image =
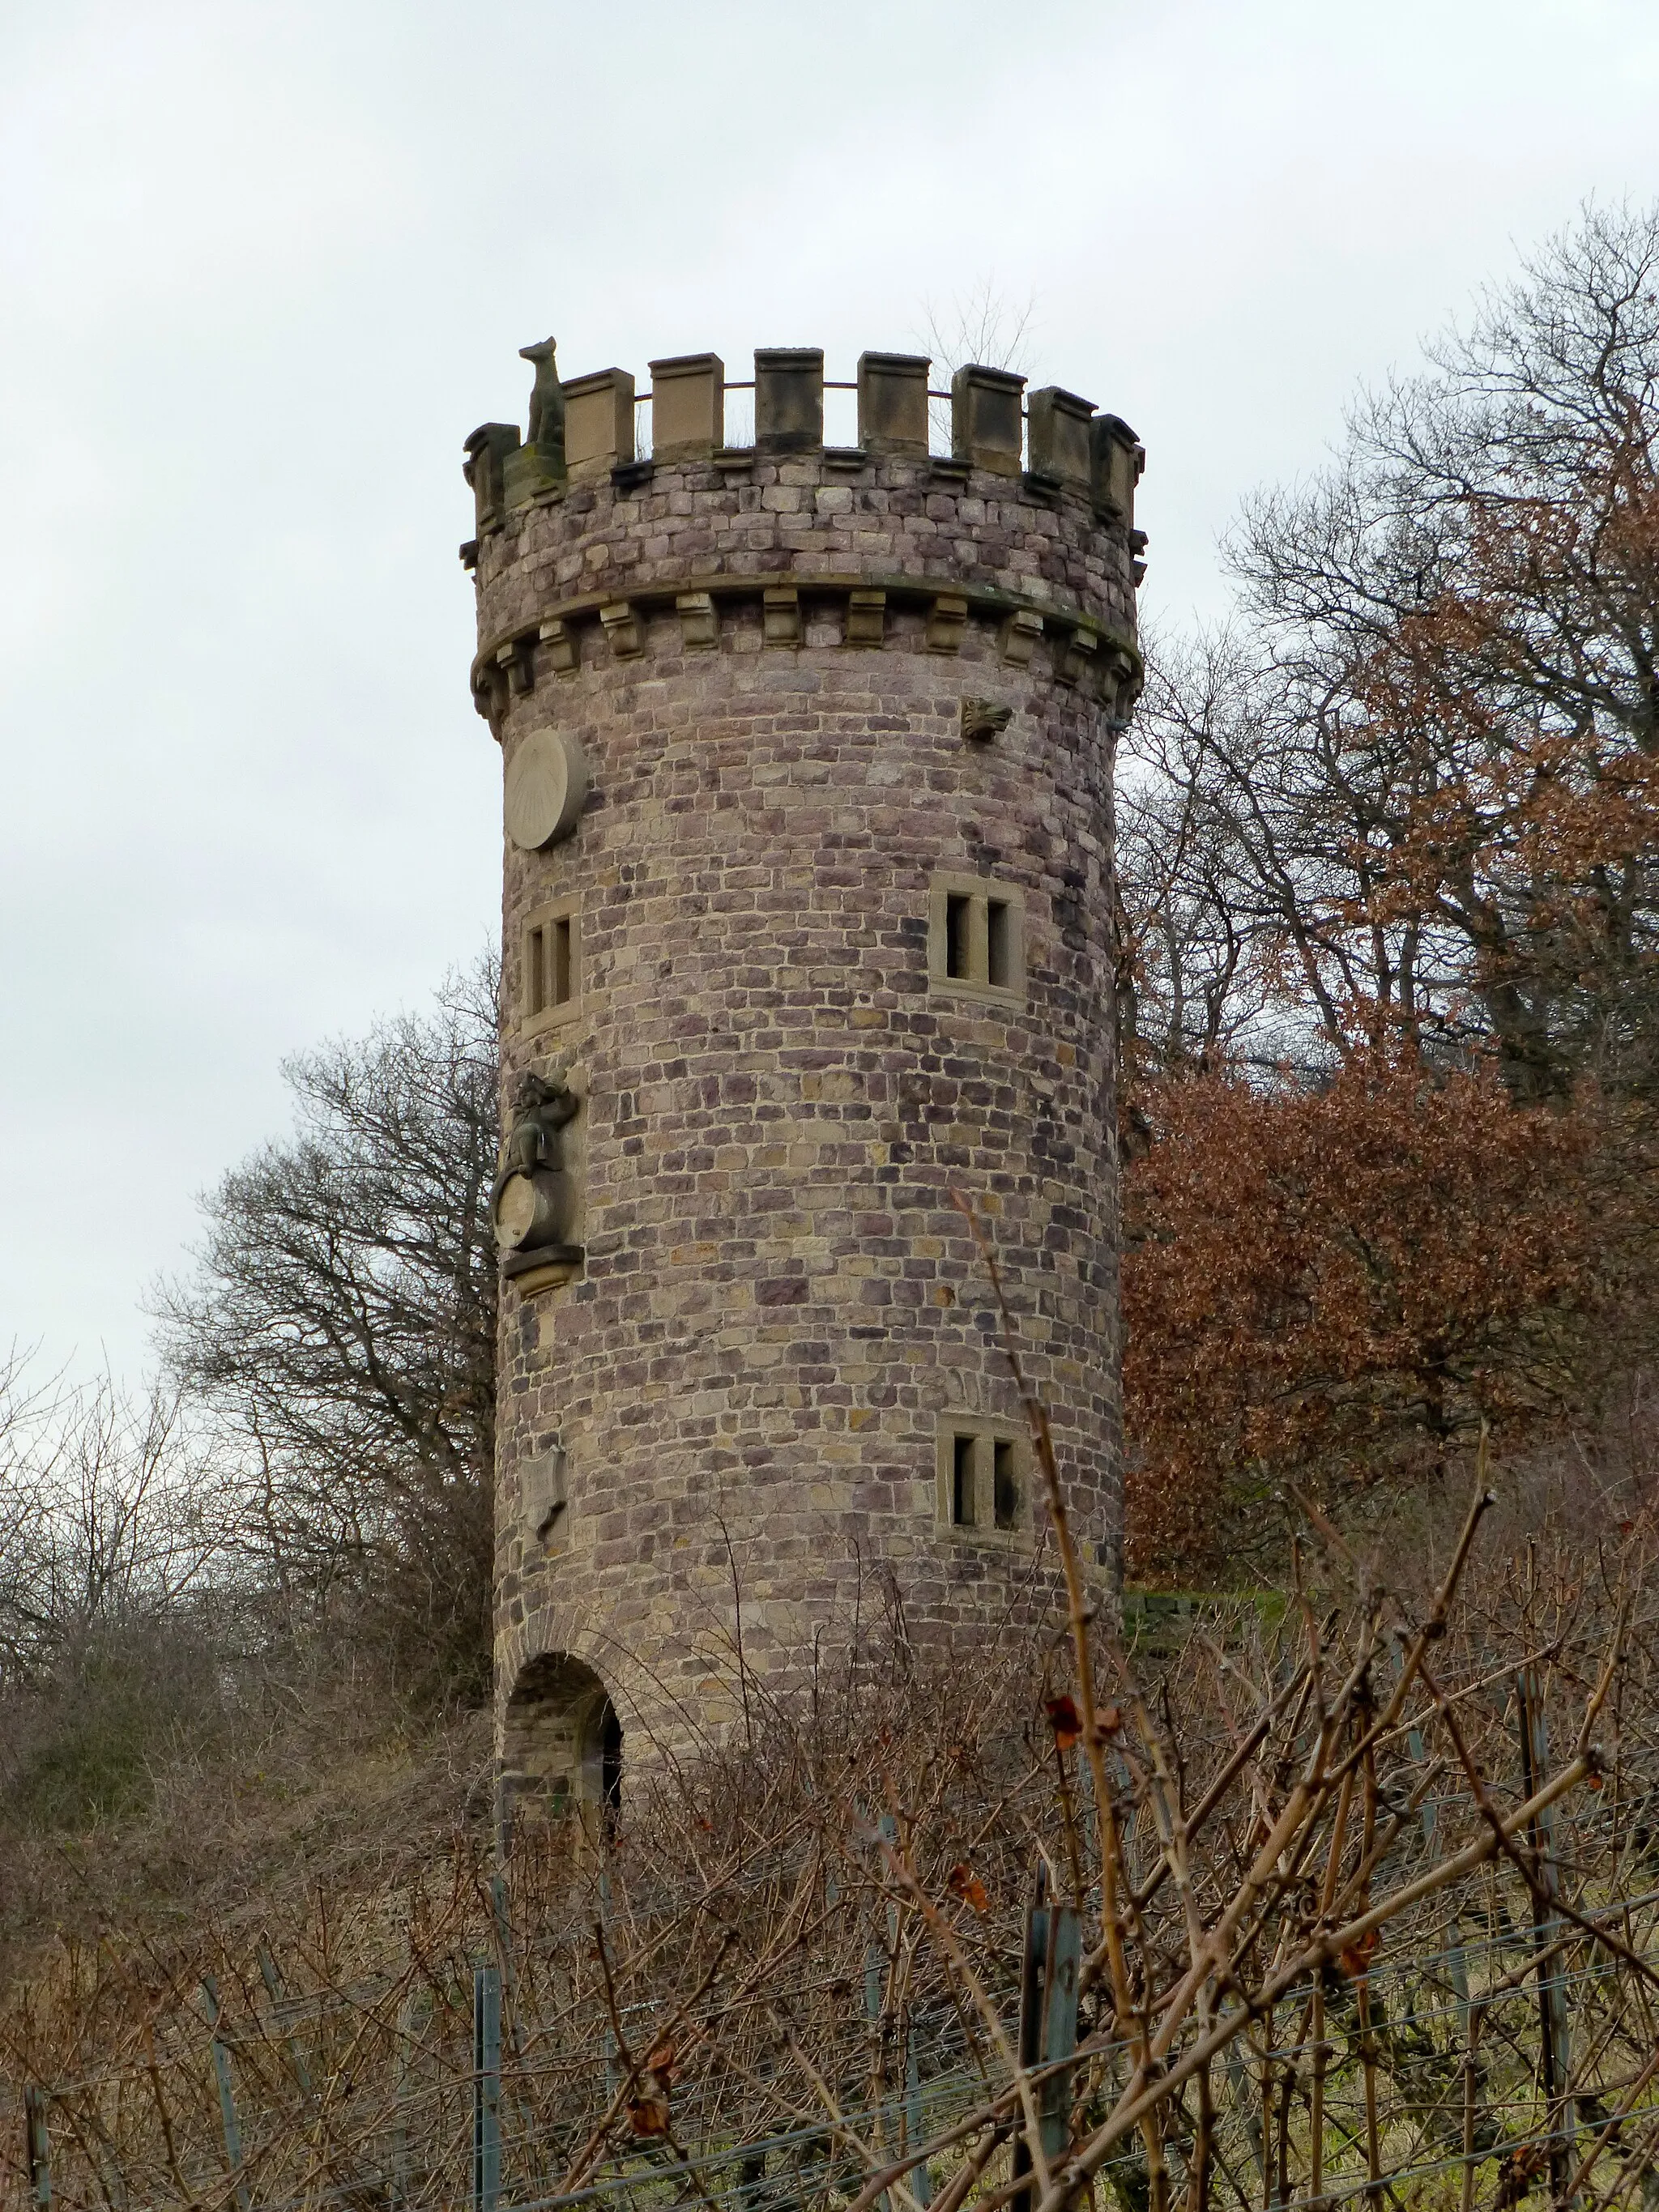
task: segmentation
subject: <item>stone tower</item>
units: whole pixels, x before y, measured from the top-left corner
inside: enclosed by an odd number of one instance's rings
[[[1134,488],[1144,456],[1127,426],[1066,392],[980,367],[951,380],[949,455],[931,452],[927,361],[869,352],[857,364],[854,446],[825,444],[823,356],[806,349],[757,352],[752,387],[728,384],[714,356],[654,361],[645,399],[617,368],[560,382],[550,342],[525,349],[536,367],[530,433],[489,423],[469,440],[479,644],[472,690],[505,754],[504,1155],[494,1203],[502,1257],[496,1634],[504,1796],[596,1802],[614,1792],[621,1759],[685,1747],[732,1712],[735,1655],[775,1682],[798,1679],[858,1619],[902,1617],[909,1635],[980,1641],[1054,1604],[1058,1574],[987,1280],[951,1192],[970,1200],[994,1242],[1092,1571],[1115,1584],[1121,1522],[1111,784],[1115,736],[1136,688]],[[753,388],[753,444],[726,443],[727,393]]]

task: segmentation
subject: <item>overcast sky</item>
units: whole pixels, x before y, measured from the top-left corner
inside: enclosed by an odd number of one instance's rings
[[[1250,486],[1316,468],[1355,382],[1410,363],[1418,341],[1584,200],[1658,193],[1659,7],[1651,0],[1030,0],[538,3],[11,1],[0,8],[0,1341],[40,1342],[51,1359],[137,1376],[147,1359],[144,1285],[185,1258],[200,1189],[287,1120],[282,1056],[421,1000],[495,927],[500,757],[466,697],[473,597],[455,552],[471,528],[459,447],[482,419],[524,419],[529,374],[516,349],[554,331],[567,375],[713,348],[738,378],[755,344],[822,344],[835,377],[866,347],[912,349],[979,285],[1035,304],[1031,369],[1127,416],[1151,453],[1139,517],[1152,538],[1145,605],[1164,623],[1225,605],[1214,539]]]

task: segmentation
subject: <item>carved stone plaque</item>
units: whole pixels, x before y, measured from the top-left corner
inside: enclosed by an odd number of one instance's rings
[[[587,781],[585,761],[579,741],[571,734],[545,727],[532,733],[520,744],[507,769],[505,781],[505,824],[509,839],[522,850],[537,850],[569,836],[575,829],[586,793]]]

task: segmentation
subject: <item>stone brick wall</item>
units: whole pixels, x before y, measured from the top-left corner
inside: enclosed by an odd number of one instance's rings
[[[473,688],[510,761],[531,733],[553,726],[580,741],[591,786],[575,834],[538,853],[505,847],[503,1083],[529,1068],[575,1089],[580,1271],[503,1291],[498,1523],[498,1670],[508,1766],[514,1684],[558,1678],[560,1654],[599,1678],[621,1718],[629,1761],[654,1744],[681,1749],[728,1717],[734,1651],[775,1682],[800,1678],[819,1639],[897,1606],[912,1635],[981,1638],[1053,1604],[1058,1580],[1039,1499],[1029,1530],[941,1526],[940,1417],[1018,1417],[988,1287],[951,1191],[971,1199],[995,1242],[1033,1376],[1048,1405],[1078,1529],[1105,1588],[1115,1576],[1120,1522],[1111,821],[1114,718],[1135,681],[1132,518],[1103,511],[1086,489],[951,462],[815,450],[619,465],[487,519],[476,548],[480,644]],[[929,976],[929,895],[939,874],[983,880],[1023,910],[1024,988],[976,992]],[[580,1003],[569,1019],[527,1026],[522,961],[526,917],[568,899],[578,912]],[[964,738],[964,699],[1012,710],[994,735]]]

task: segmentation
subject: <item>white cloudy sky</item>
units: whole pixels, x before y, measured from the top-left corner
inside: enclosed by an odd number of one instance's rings
[[[1659,7],[1646,0],[862,0],[811,8],[779,0],[9,0],[0,16],[0,1337],[40,1342],[52,1358],[137,1374],[146,1357],[142,1289],[191,1239],[195,1193],[285,1120],[282,1055],[421,998],[491,929],[497,877],[499,756],[466,699],[472,597],[455,551],[471,527],[459,451],[479,420],[523,417],[528,377],[516,348],[554,331],[566,374],[711,348],[738,368],[755,344],[821,343],[842,376],[865,345],[908,349],[979,283],[1036,303],[1033,368],[1128,416],[1151,449],[1140,517],[1153,538],[1147,600],[1164,620],[1223,604],[1213,540],[1248,487],[1316,466],[1355,380],[1410,362],[1415,342],[1587,198],[1658,193]]]

